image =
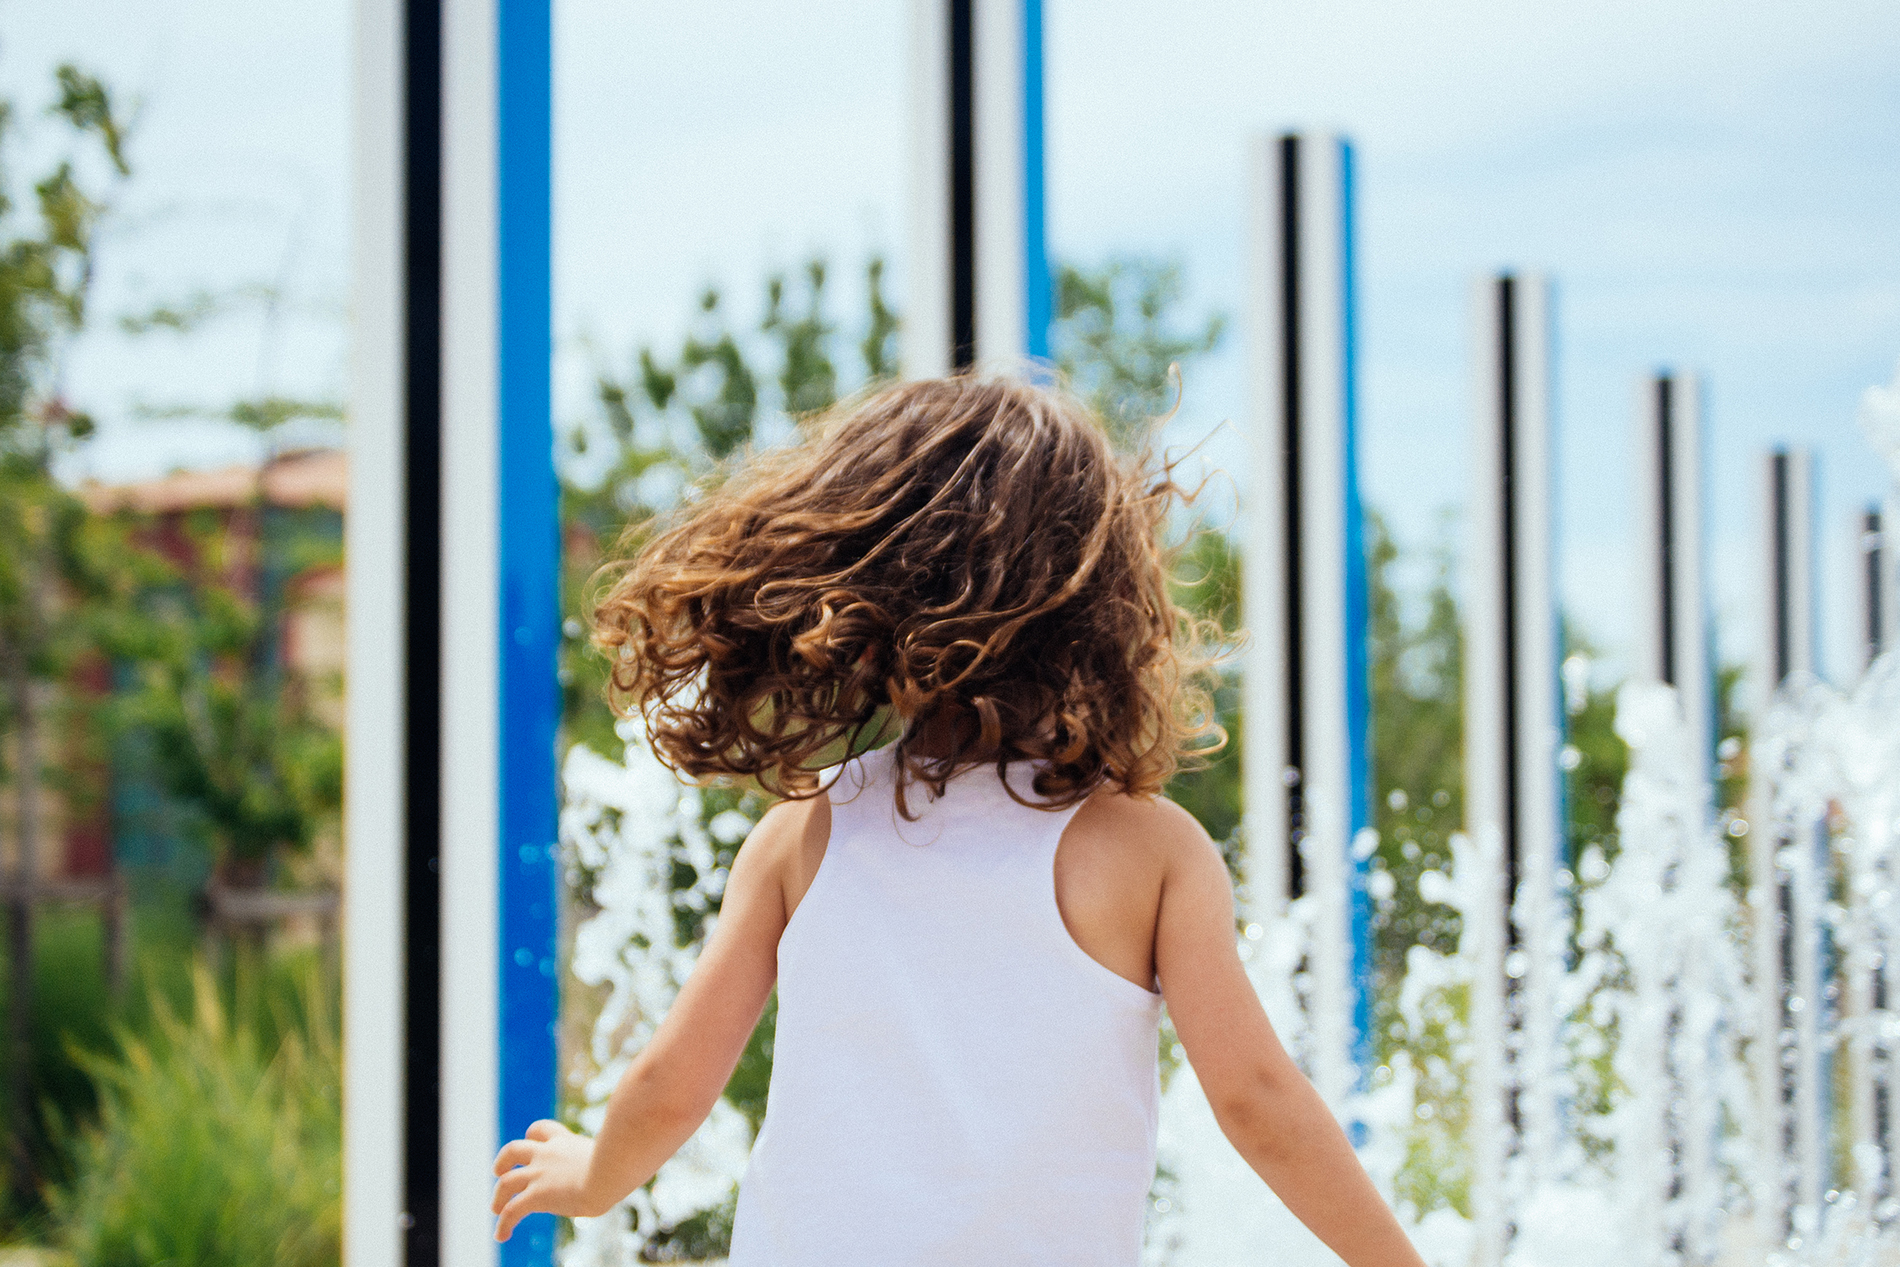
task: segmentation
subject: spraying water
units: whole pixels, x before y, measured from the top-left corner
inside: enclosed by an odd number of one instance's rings
[[[1777,893],[1742,888],[1722,826],[1711,814],[1704,765],[1669,687],[1631,683],[1618,692],[1617,730],[1631,749],[1614,857],[1594,848],[1576,860],[1574,887],[1552,896],[1575,911],[1566,943],[1519,952],[1545,954],[1556,1043],[1532,1090],[1559,1109],[1548,1138],[1507,1155],[1502,1190],[1507,1267],[1562,1267],[1582,1263],[1865,1267],[1900,1263],[1900,1204],[1893,1185],[1893,1067],[1900,1022],[1890,1007],[1888,957],[1900,941],[1900,657],[1889,653],[1848,693],[1807,677],[1789,681],[1762,716],[1749,756],[1771,817],[1748,827],[1781,839]],[[583,1128],[597,1128],[613,1083],[669,1006],[698,952],[675,937],[679,911],[710,911],[724,882],[712,846],[742,836],[750,821],[736,812],[714,815],[628,732],[619,763],[577,746],[568,755],[562,837],[596,907],[576,930],[574,974],[600,1001],[578,1087]],[[1451,955],[1412,948],[1372,1085],[1337,1108],[1363,1131],[1362,1156],[1434,1267],[1478,1267],[1485,1242],[1469,1210],[1475,1071],[1517,1039],[1521,1018],[1471,1005],[1487,953],[1470,932]],[[1188,1066],[1180,1066],[1164,1096],[1160,1176],[1151,1205],[1148,1262],[1193,1267],[1337,1262],[1278,1203],[1223,1139]],[[564,1267],[631,1266],[651,1233],[729,1200],[750,1148],[750,1124],[726,1103],[652,1185],[601,1220],[578,1220]],[[1277,1029],[1297,1056],[1310,1059],[1312,900],[1302,898],[1276,926],[1242,928],[1239,947]],[[1458,911],[1467,930],[1483,929],[1499,861],[1478,842],[1454,837],[1452,867],[1420,877],[1420,897]],[[1748,972],[1752,942],[1777,937],[1789,975],[1774,1025]],[[669,880],[683,859],[699,878],[678,891]]]

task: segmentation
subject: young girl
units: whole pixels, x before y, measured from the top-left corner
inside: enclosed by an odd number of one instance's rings
[[[1239,960],[1229,873],[1203,829],[1159,792],[1207,725],[1196,629],[1171,600],[1159,529],[1176,487],[1113,453],[1098,422],[1068,396],[1016,383],[961,377],[894,386],[837,412],[808,444],[759,456],[647,545],[598,608],[596,640],[613,658],[616,703],[642,713],[656,751],[687,776],[754,780],[779,797],[736,856],[715,930],[670,1012],[615,1088],[597,1139],[541,1121],[496,1157],[498,1240],[531,1212],[597,1217],[651,1178],[709,1115],[776,985],[779,1003],[769,1108],[740,1188],[731,1267],[965,1267],[975,1263],[1133,1267],[1155,1165],[1158,1024],[1163,1003],[1225,1135],[1298,1217],[1353,1267],[1422,1267],[1326,1106],[1277,1041]]]

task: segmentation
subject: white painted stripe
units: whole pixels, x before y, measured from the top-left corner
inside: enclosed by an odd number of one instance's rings
[[[1707,765],[1713,759],[1713,673],[1710,661],[1711,629],[1707,589],[1705,516],[1704,511],[1704,431],[1702,378],[1696,373],[1686,372],[1675,375],[1673,464],[1677,480],[1674,494],[1676,566],[1675,627],[1677,687],[1697,751]]]
[[[1243,505],[1245,608],[1249,639],[1242,685],[1246,728],[1243,750],[1243,802],[1248,853],[1246,866],[1248,919],[1268,926],[1283,915],[1288,884],[1287,843],[1290,828],[1283,776],[1287,766],[1287,609],[1284,558],[1286,546],[1281,403],[1283,399],[1282,265],[1278,234],[1280,141],[1273,135],[1258,135],[1250,141],[1247,153],[1248,210],[1247,231],[1249,279],[1246,321],[1252,475],[1250,496]]]
[[[444,36],[443,626],[442,1059],[442,1262],[457,1267],[495,1260],[488,1204],[497,1139],[497,1026],[498,937],[496,908],[498,628],[496,466],[497,413],[496,0],[448,0]]]
[[[1900,647],[1900,495],[1889,494],[1881,506],[1881,568],[1883,608],[1881,653],[1891,652]]]
[[[899,335],[903,375],[914,378],[941,376],[950,370],[950,168],[948,98],[947,0],[910,0],[910,190],[902,305],[905,318]]]
[[[396,1267],[401,1259],[404,947],[403,653],[404,433],[403,371],[402,156],[403,84],[400,4],[393,0],[356,0],[354,11],[352,298],[349,429],[350,485],[345,530],[347,569],[347,675],[344,946],[344,1262],[350,1267]]]
[[[1026,351],[1024,210],[1023,29],[1022,0],[973,0],[976,253],[976,359],[979,367],[1009,370],[1019,365]]]
[[[1463,575],[1465,740],[1465,823],[1485,885],[1499,900],[1466,912],[1463,933],[1475,972],[1469,1013],[1473,1045],[1470,1121],[1472,1168],[1470,1198],[1477,1239],[1473,1261],[1481,1267],[1493,1267],[1503,1259],[1505,1227],[1502,1178],[1509,1150],[1505,1113],[1504,1012],[1503,967],[1505,932],[1503,884],[1506,798],[1503,711],[1504,608],[1501,582],[1504,533],[1498,355],[1500,315],[1497,280],[1488,276],[1474,285],[1471,333],[1472,427],[1467,451],[1468,487]]]

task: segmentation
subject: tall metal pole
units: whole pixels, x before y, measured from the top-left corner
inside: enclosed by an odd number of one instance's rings
[[[1891,511],[1874,504],[1860,514],[1855,536],[1857,587],[1860,599],[1857,627],[1860,667],[1863,671],[1888,650],[1900,645],[1900,577],[1895,563],[1894,532]]]
[[[359,0],[357,11],[357,153],[352,448],[346,952],[346,1242],[352,1264],[551,1263],[553,1219],[530,1219],[499,1254],[489,1234],[490,1162],[499,1143],[555,1109],[557,999],[555,833],[559,536],[550,413],[551,17],[548,0]]]
[[[1644,378],[1639,393],[1636,457],[1639,528],[1638,674],[1674,689],[1695,758],[1696,799],[1701,812],[1686,828],[1680,848],[1692,852],[1713,848],[1707,829],[1713,801],[1714,684],[1710,652],[1712,629],[1707,598],[1704,520],[1702,390],[1696,375],[1665,371]],[[1668,1152],[1667,1189],[1650,1194],[1658,1203],[1700,1212],[1720,1203],[1710,1188],[1723,1181],[1718,1161],[1721,1123],[1713,1117],[1707,1097],[1689,1096],[1678,1112],[1659,1112],[1652,1126],[1658,1143]],[[1660,980],[1648,979],[1669,1002],[1656,1002],[1670,1013],[1652,1057],[1662,1096],[1668,1086],[1695,1086],[1722,1076],[1712,1053],[1680,1035],[1689,1022],[1679,1002],[1685,983],[1678,977]],[[1713,1230],[1693,1218],[1674,1230],[1691,1256],[1714,1253]],[[1655,859],[1669,886],[1684,855]]]
[[[1795,1206],[1817,1209],[1826,1181],[1820,1038],[1821,1001],[1818,913],[1822,844],[1798,824],[1790,835],[1777,825],[1772,802],[1772,770],[1751,771],[1749,853],[1757,932],[1754,942],[1754,974],[1760,996],[1760,1036],[1754,1058],[1761,1122],[1758,1234],[1765,1245],[1778,1245],[1791,1233]],[[1776,449],[1763,462],[1762,592],[1766,598],[1758,672],[1768,695],[1792,678],[1815,670],[1815,607],[1812,461],[1806,449]]]
[[[1695,374],[1664,372],[1648,377],[1642,385],[1636,455],[1640,525],[1639,651],[1641,673],[1675,689],[1693,738],[1693,750],[1712,763],[1714,706],[1703,521],[1702,385]]]
[[[1889,938],[1870,901],[1870,893],[1882,878],[1877,842],[1859,839],[1845,859],[1845,889],[1852,939],[1844,949],[1845,990],[1841,996],[1842,1012],[1849,1023],[1845,1028],[1848,1089],[1848,1148],[1854,1188],[1864,1199],[1876,1203],[1889,1194],[1891,1052],[1874,1027],[1887,1006]],[[1864,675],[1894,643],[1892,554],[1887,545],[1882,509],[1876,504],[1856,514],[1852,539],[1857,598],[1856,669]]]
[[[1563,739],[1553,561],[1550,285],[1542,276],[1506,274],[1483,280],[1475,291],[1475,405],[1469,468],[1465,667],[1466,824],[1494,901],[1464,925],[1476,959],[1471,1008],[1474,1048],[1472,1201],[1480,1264],[1502,1262],[1511,1236],[1507,1173],[1514,1168],[1528,1180],[1556,1147],[1554,978],[1562,970],[1563,928],[1556,900],[1555,872],[1564,843],[1559,756]]]
[[[1245,682],[1247,727],[1244,770],[1250,916],[1263,924],[1285,917],[1289,902],[1311,894],[1313,989],[1307,1020],[1313,1078],[1331,1104],[1342,1106],[1370,1068],[1370,909],[1365,882],[1371,855],[1366,567],[1356,454],[1357,396],[1353,150],[1337,136],[1288,134],[1257,139],[1249,150],[1252,243],[1250,333],[1255,468],[1245,557],[1248,622],[1253,641]]]
[[[1044,168],[1042,0],[911,0],[911,186],[905,330],[901,334],[905,374],[922,377],[1046,356],[1053,298],[1046,250]]]

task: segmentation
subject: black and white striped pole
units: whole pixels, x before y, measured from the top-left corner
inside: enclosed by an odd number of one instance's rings
[[[1475,403],[1469,462],[1465,659],[1465,823],[1491,902],[1466,916],[1464,936],[1473,938],[1476,960],[1471,1005],[1474,1059],[1471,1116],[1473,1159],[1472,1198],[1479,1264],[1499,1264],[1507,1251],[1513,1212],[1506,1208],[1506,1168],[1530,1173],[1556,1152],[1554,975],[1562,969],[1564,930],[1558,907],[1555,872],[1564,842],[1559,760],[1563,738],[1553,560],[1552,289],[1540,275],[1504,273],[1479,282],[1475,295]]]
[[[1840,1040],[1846,1050],[1848,1155],[1855,1190],[1876,1201],[1891,1196],[1892,1048],[1875,1026],[1888,1007],[1890,928],[1876,913],[1868,881],[1875,878],[1867,859],[1879,857],[1879,844],[1869,840],[1844,859],[1849,926],[1856,931],[1840,958],[1846,985],[1841,999],[1843,1018]],[[1851,534],[1853,579],[1856,592],[1854,667],[1864,677],[1895,644],[1895,573],[1886,528],[1892,521],[1877,503],[1855,513]]]
[[[349,701],[346,802],[344,1255],[356,1267],[552,1263],[554,1219],[536,1215],[497,1248],[488,1207],[495,1149],[555,1110],[557,1083],[556,761],[559,537],[551,423],[551,0],[356,0],[349,623]]]
[[[1637,676],[1673,688],[1687,734],[1698,813],[1675,840],[1679,853],[1653,859],[1668,886],[1688,855],[1721,848],[1708,833],[1713,805],[1715,704],[1711,650],[1713,629],[1707,596],[1704,485],[1703,394],[1699,377],[1691,373],[1664,371],[1644,377],[1638,394],[1636,452],[1639,566]],[[1640,1212],[1664,1235],[1662,1206],[1676,1193],[1695,1210],[1719,1201],[1710,1188],[1722,1182],[1718,1152],[1722,1127],[1700,1098],[1690,1097],[1678,1112],[1661,1114],[1653,1124],[1656,1142],[1669,1154],[1666,1189],[1649,1194],[1659,1205]],[[1656,1066],[1684,1085],[1722,1076],[1705,1045],[1672,1037],[1687,1022],[1674,1003]],[[1692,1219],[1675,1232],[1690,1255],[1712,1254],[1711,1229]],[[1654,983],[1672,996],[1687,988],[1680,977]]]
[[[1753,770],[1749,809],[1751,886],[1758,924],[1754,950],[1763,1040],[1755,1045],[1761,1124],[1762,1200],[1757,1207],[1762,1242],[1779,1245],[1791,1232],[1795,1207],[1819,1210],[1828,1175],[1821,1044],[1822,964],[1818,918],[1825,847],[1819,832],[1795,827],[1791,836],[1777,824],[1772,802],[1773,770]],[[1765,455],[1762,467],[1763,503],[1762,590],[1765,600],[1757,669],[1767,697],[1795,677],[1815,673],[1816,606],[1813,465],[1808,450],[1782,448]]]
[[[1042,0],[911,0],[911,198],[902,358],[906,376],[924,377],[1048,356],[1053,290],[1046,251],[1044,171]]]
[[[1710,656],[1710,626],[1705,569],[1702,395],[1700,380],[1695,374],[1662,372],[1642,382],[1636,459],[1639,487],[1639,670],[1646,678],[1675,688],[1694,749],[1706,765],[1713,761],[1713,677]]]
[[[1310,949],[1314,985],[1307,1018],[1311,1072],[1326,1100],[1338,1107],[1361,1085],[1370,1063],[1371,928],[1367,878],[1371,854],[1366,564],[1356,454],[1357,396],[1353,150],[1338,136],[1288,134],[1255,139],[1248,152],[1251,266],[1249,320],[1254,467],[1244,556],[1247,620],[1253,642],[1245,678],[1244,798],[1249,846],[1247,877],[1251,918],[1263,925],[1284,917],[1289,902],[1309,894],[1315,899]]]
[[[1895,521],[1892,507],[1872,505],[1859,514],[1855,538],[1856,552],[1855,567],[1858,595],[1857,648],[1862,671],[1869,669],[1880,656],[1900,645],[1900,571],[1896,568]]]

